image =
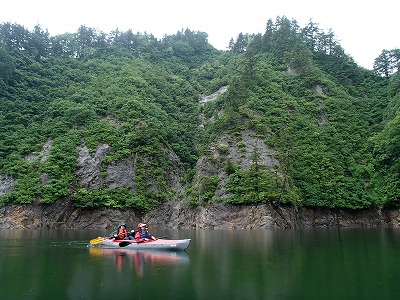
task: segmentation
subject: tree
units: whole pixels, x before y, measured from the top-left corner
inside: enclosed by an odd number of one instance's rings
[[[8,23],[1,24],[0,30],[1,42],[7,46],[10,51],[25,51],[30,50],[30,44],[31,36],[30,38],[31,33],[27,29],[20,25]]]
[[[0,49],[0,85],[4,87],[12,78],[15,70],[15,65],[13,61],[11,56],[8,52],[1,48]]]
[[[291,21],[284,16],[276,18],[275,27],[276,28],[271,38],[271,51],[279,57],[283,58],[285,52],[291,51],[295,45],[299,42],[300,35],[299,34],[299,27],[296,21]]]
[[[76,40],[73,34],[69,33],[64,33],[66,34],[57,35],[55,36],[50,38],[52,46],[51,51],[51,55],[54,57],[71,57],[76,58],[77,56],[77,49]]]
[[[232,48],[232,51],[236,53],[241,53],[245,51],[246,51],[246,49],[248,41],[248,36],[247,34],[239,33],[239,34]]]
[[[384,128],[374,139],[375,143],[375,147],[374,151],[378,164],[377,170],[381,173],[382,178],[384,178],[384,189],[382,193],[385,195],[387,204],[390,205],[400,206],[400,155],[399,151],[400,147],[400,115],[398,112],[393,120],[389,121]]]
[[[231,51],[233,51],[235,44],[234,40],[232,37],[229,42],[228,49]]]
[[[399,72],[400,68],[400,49],[386,50],[385,48],[378,57],[374,60],[373,69],[375,73],[381,76],[383,76],[387,78],[395,72]]]
[[[114,42],[113,40],[114,45],[117,45],[131,51],[135,51],[137,47],[138,42],[136,37],[133,33],[131,29],[130,29],[125,32],[119,32],[118,29],[112,33],[114,33]]]
[[[40,25],[36,25],[33,32],[32,37],[32,45],[36,50],[37,52],[36,59],[45,58],[49,56],[50,48],[50,35],[47,29],[45,32],[41,27]]]
[[[318,23],[315,23],[310,19],[309,23],[302,29],[302,33],[304,36],[306,40],[307,45],[312,51],[316,51],[317,49],[318,36],[320,32],[320,30],[318,27]]]
[[[87,56],[93,54],[94,50],[94,47],[96,43],[96,33],[95,29],[88,27],[84,26],[80,26],[77,33],[75,38],[76,42],[77,50],[77,58],[82,58]]]
[[[263,36],[263,51],[265,52],[269,52],[271,49],[271,41],[273,33],[275,29],[272,19],[269,19],[267,22],[266,26],[266,30]]]

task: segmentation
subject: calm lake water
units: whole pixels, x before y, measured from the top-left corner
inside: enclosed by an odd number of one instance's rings
[[[17,230],[0,230],[0,299],[208,299],[377,299],[400,299],[400,229],[370,229],[250,230],[226,231],[222,230],[170,231],[156,229],[151,232],[157,236],[167,235],[173,238],[193,238],[190,247],[184,252],[148,252],[138,253],[124,249],[108,250],[87,247],[88,240],[110,233],[105,231],[85,230],[43,230],[39,231]]]

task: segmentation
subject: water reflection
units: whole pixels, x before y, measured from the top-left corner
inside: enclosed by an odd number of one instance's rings
[[[187,252],[174,252],[145,250],[86,248],[88,241],[97,236],[104,236],[107,232],[95,231],[14,231],[0,231],[0,278],[1,300],[28,299],[134,299],[199,299],[228,299],[232,300],[269,299],[398,299],[400,288],[398,281],[400,274],[400,229],[360,229],[356,230],[334,229],[311,230],[236,230],[159,231],[156,235],[166,235],[178,238],[193,238]]]
[[[185,264],[190,262],[189,256],[187,252],[183,251],[171,252],[173,251],[147,250],[140,250],[110,249],[95,247],[89,247],[89,253],[92,258],[96,258],[103,257],[114,261],[117,271],[119,272],[126,266],[133,267],[138,277],[143,277],[145,266],[163,266]]]

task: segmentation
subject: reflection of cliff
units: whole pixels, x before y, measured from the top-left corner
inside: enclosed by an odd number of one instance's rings
[[[167,251],[147,250],[133,250],[115,249],[93,248],[89,248],[89,255],[96,257],[104,257],[114,259],[116,263],[117,270],[120,271],[125,265],[134,266],[136,272],[138,276],[143,276],[144,267],[147,265],[177,265],[185,263],[189,263],[190,259],[188,253],[184,251],[172,252]]]

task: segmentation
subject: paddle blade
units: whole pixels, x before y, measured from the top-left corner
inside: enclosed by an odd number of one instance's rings
[[[119,244],[120,247],[125,247],[131,244],[131,242],[125,241],[121,242]]]
[[[99,237],[91,240],[90,239],[90,244],[93,245],[95,245],[100,243],[105,240],[104,239],[103,237]]]

